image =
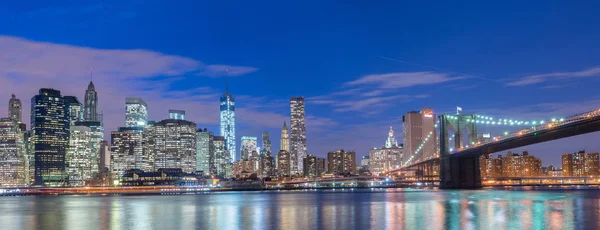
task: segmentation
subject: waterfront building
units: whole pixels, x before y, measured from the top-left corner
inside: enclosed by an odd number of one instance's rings
[[[387,171],[399,168],[402,166],[402,160],[404,152],[403,146],[398,144],[394,135],[395,134],[391,126],[384,146],[380,148],[374,148],[369,151],[369,170],[372,175],[383,175]]]
[[[233,165],[233,176],[236,178],[248,178],[252,176],[253,175],[258,176],[259,172],[259,168],[257,166],[261,164],[260,159],[242,159],[242,160],[234,162]]]
[[[285,177],[287,177],[292,176],[291,167],[292,167],[291,163],[291,159],[290,152],[286,150],[280,150],[277,155],[277,168],[278,176]]]
[[[574,176],[578,177],[595,176],[599,175],[599,153],[587,153],[583,150],[572,154],[563,154],[562,157],[563,176]]]
[[[87,185],[91,182],[93,171],[92,170],[95,158],[92,153],[91,128],[83,126],[70,126],[70,138],[66,156],[68,177],[69,177],[69,185],[74,186],[82,186]]]
[[[260,155],[260,172],[259,176],[262,177],[270,177],[275,176],[275,161],[274,159],[270,153],[266,154],[264,154]]]
[[[111,158],[110,149],[111,147],[109,142],[103,140],[103,141],[100,142],[99,165],[98,167],[99,171],[100,185],[105,186],[109,185],[111,176],[110,169],[110,156]]]
[[[228,81],[226,84],[226,92],[220,98],[220,135],[224,137],[226,144],[226,148],[230,154],[230,161],[233,162],[237,160],[236,155],[236,145],[235,122],[235,100],[233,95],[229,94],[228,89]]]
[[[150,140],[144,143],[144,150],[150,151],[143,154],[148,156],[154,163],[154,168],[181,168],[186,173],[192,173],[196,171],[196,148],[196,123],[183,120],[176,120],[168,119],[149,124],[144,131],[144,140]]]
[[[257,144],[257,139],[256,137],[246,136],[242,136],[241,141],[240,155],[242,160],[246,160],[252,158],[253,154],[253,152],[256,152]]]
[[[143,142],[143,138],[144,128],[138,127],[121,127],[116,131],[111,132],[111,151],[110,149],[111,158],[110,165],[112,174],[120,178],[126,170],[133,169],[141,169],[139,170],[151,169],[147,171],[153,171],[153,166],[148,156],[144,155]]]
[[[137,169],[131,169],[126,171],[119,182],[123,186],[156,186],[165,185],[188,186],[198,186],[201,176],[192,173],[188,173],[184,172],[181,168],[160,168],[155,171],[145,171]]]
[[[326,159],[317,157],[311,154],[308,154],[303,160],[303,175],[306,177],[314,178],[319,177],[323,174],[326,173],[325,169],[325,160]]]
[[[199,129],[196,133],[196,172],[202,172],[203,175],[206,176],[214,175],[214,146],[213,142],[214,134],[211,132],[207,132],[206,129],[202,130],[203,129]]]
[[[100,171],[99,165],[100,157],[101,143],[104,139],[104,129],[100,121],[78,121],[80,122],[75,122],[75,126],[79,126],[86,127],[90,128],[90,142],[91,148],[90,146],[91,151],[89,156],[92,163],[92,177],[97,178],[98,174]]]
[[[97,107],[98,109],[98,96],[93,83],[90,78],[90,82],[85,92],[84,100],[83,113],[83,120],[88,121],[99,121]]]
[[[146,126],[148,121],[147,120],[148,116],[147,105],[145,101],[138,97],[126,97],[126,127],[142,127],[142,128]]]
[[[356,167],[356,152],[346,152],[342,149],[336,151],[328,153],[329,173],[336,175],[356,175],[357,172]]]
[[[176,110],[170,109],[169,112],[169,119],[176,120],[185,120],[185,111],[181,110]]]
[[[214,169],[215,167],[214,175],[220,178],[227,178],[232,177],[232,164],[230,160],[230,155],[226,147],[226,142],[224,136],[213,136],[213,141],[212,147],[214,158]]]
[[[32,141],[34,146],[35,162],[35,185],[58,186],[65,185],[67,178],[65,163],[66,150],[69,144],[70,126],[68,109],[68,105],[58,90],[42,88],[36,96],[32,97],[31,102],[31,117]]]
[[[522,155],[510,151],[504,156],[499,155],[498,158],[494,159],[493,154],[485,155],[480,157],[480,163],[481,177],[484,178],[507,177],[535,177],[542,176],[542,161],[534,156],[529,154],[527,151],[523,151]]]
[[[411,111],[402,116],[403,128],[403,143],[404,153],[402,157],[402,162],[407,162],[413,157],[412,161],[427,160],[437,157],[436,153],[438,148],[436,144],[437,140],[436,127],[435,129],[436,119],[432,109],[428,108],[424,108],[420,111]],[[415,153],[421,144],[423,145],[419,153]]]
[[[290,97],[290,149],[292,170],[291,173],[295,175],[296,174],[301,174],[303,170],[303,160],[306,156],[307,152],[306,133],[305,116],[305,102],[304,97]]]
[[[9,100],[8,117],[17,122],[20,123],[22,122],[22,105],[20,99],[16,98],[16,97],[13,93],[11,96],[11,99]]]
[[[262,137],[262,151],[259,153],[262,155],[271,155],[272,153],[272,145],[269,136],[268,132],[263,132]]]
[[[0,187],[14,187],[23,186],[29,184],[28,177],[29,179],[29,166],[25,144],[23,138],[24,137],[19,127],[19,124],[15,116],[4,118],[0,118]]]

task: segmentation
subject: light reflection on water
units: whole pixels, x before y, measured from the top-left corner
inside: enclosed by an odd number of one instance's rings
[[[315,191],[229,192],[198,195],[142,196],[50,196],[28,197],[0,197],[0,229],[211,229],[487,229],[491,227],[495,229],[550,229],[597,228],[600,224],[600,190],[562,191],[513,191],[491,190],[464,191],[400,190]]]

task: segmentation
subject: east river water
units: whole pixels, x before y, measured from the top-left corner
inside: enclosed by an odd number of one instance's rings
[[[522,190],[518,191],[498,190],[427,190],[405,189],[338,189],[311,191],[273,191],[217,192],[193,195],[105,196],[94,195],[86,196],[44,196],[0,197],[0,229],[180,229],[399,229],[600,229],[600,190]]]

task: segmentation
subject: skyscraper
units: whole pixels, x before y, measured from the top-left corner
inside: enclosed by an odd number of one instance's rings
[[[58,90],[42,88],[36,96],[32,97],[31,102],[31,125],[33,142],[35,154],[35,184],[53,186],[64,185],[66,181],[65,160],[66,150],[69,143],[70,128],[68,106]]]
[[[280,150],[290,151],[290,147],[289,138],[288,129],[285,122],[284,123],[281,132],[280,146]]]
[[[403,146],[398,144],[393,130],[391,126],[384,146],[380,148],[374,148],[369,151],[368,165],[370,173],[373,175],[380,175],[388,170],[400,168],[402,165],[402,159],[404,152]]]
[[[235,100],[233,96],[228,93],[228,82],[226,85],[226,93],[220,97],[220,135],[224,137],[226,143],[227,149],[230,154],[230,158],[231,162],[237,161],[236,154],[236,146],[235,123]]]
[[[83,120],[83,116],[82,105],[77,98],[78,97],[72,96],[64,96],[65,103],[68,105],[67,109],[68,107],[69,120],[70,126],[74,126],[76,121],[77,122],[81,121]]]
[[[83,119],[86,121],[99,121],[98,116],[97,108],[98,98],[96,90],[95,92],[95,87],[93,83],[90,78],[90,82],[85,92],[84,101]]]
[[[196,171],[196,124],[192,122],[183,120],[176,120],[168,119],[153,123],[152,125],[153,129],[146,129],[144,132],[144,136],[152,136],[154,140],[143,145],[152,145],[147,149],[151,152],[143,154],[152,158],[154,162],[154,169],[157,170],[161,168],[180,168],[183,172],[192,173]]]
[[[13,119],[14,120],[19,123],[23,122],[22,121],[22,105],[20,99],[16,98],[16,97],[13,93],[9,102],[9,106],[8,113],[9,118]]]
[[[110,152],[111,156],[110,164],[112,173],[118,177],[122,176],[126,170],[133,169],[140,169],[146,171],[153,171],[153,167],[151,167],[148,157],[144,157],[143,144],[142,146],[143,134],[143,128],[137,127],[121,127],[116,131],[111,132],[111,148]]]
[[[402,116],[403,126],[403,139],[404,153],[402,161],[404,163],[412,159],[412,161],[427,160],[435,157],[437,153],[436,140],[437,135],[435,127],[436,119],[432,109],[428,108],[423,108],[420,112],[416,111],[411,111]],[[423,147],[417,153],[417,150],[422,143]]]
[[[225,139],[223,136],[213,136],[213,149],[215,172],[214,171],[215,176],[222,178],[231,177],[231,173],[232,167],[230,160],[230,153],[226,150]]]
[[[101,147],[101,143],[104,139],[104,129],[100,121],[79,121],[75,122],[75,126],[86,127],[90,129],[90,153],[89,157],[91,162],[92,177],[94,177],[100,172],[101,168],[99,168],[99,161],[101,161],[100,156]]]
[[[241,140],[241,144],[242,146],[240,150],[240,156],[242,160],[247,160],[253,157],[253,152],[256,152],[257,144],[257,139],[256,137],[246,136],[242,136]]]
[[[271,155],[272,153],[272,148],[271,141],[270,141],[268,132],[263,132],[262,137],[262,146],[261,155]]]
[[[196,171],[202,171],[204,176],[209,176],[213,173],[214,161],[214,148],[213,143],[214,135],[212,132],[208,132],[205,130],[199,129],[196,133]]]
[[[126,97],[126,127],[146,127],[148,115],[147,110],[147,105],[141,98],[137,97]]]
[[[185,111],[181,110],[175,110],[169,109],[169,119],[180,120],[185,120]]]
[[[291,176],[291,164],[290,166],[291,159],[289,151],[285,150],[280,150],[277,155],[277,172],[278,176],[286,177]]]
[[[91,181],[93,173],[93,164],[96,164],[95,160],[96,158],[92,155],[91,134],[91,128],[83,126],[70,126],[70,138],[66,156],[67,168],[69,179],[69,184],[73,186],[83,186]]]
[[[291,156],[292,174],[301,174],[303,170],[303,158],[305,158],[307,153],[306,135],[305,116],[305,108],[304,97],[290,97],[290,108],[291,130],[290,140]]]
[[[28,165],[25,146],[23,139],[23,135],[19,127],[18,122],[12,117],[7,118],[0,118],[0,187],[13,187],[27,185],[29,176]]]

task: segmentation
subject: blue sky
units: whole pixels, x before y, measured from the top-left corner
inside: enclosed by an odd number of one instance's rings
[[[124,96],[141,96],[148,102],[151,120],[165,119],[168,108],[188,110],[188,119],[218,133],[218,97],[224,90],[224,69],[230,69],[230,92],[235,96],[238,109],[238,139],[243,135],[258,136],[264,131],[270,131],[275,149],[279,149],[279,129],[284,121],[289,120],[289,96],[303,96],[307,98],[308,153],[325,156],[327,151],[338,149],[354,150],[362,157],[371,147],[384,145],[388,126],[394,126],[401,142],[401,115],[408,111],[431,106],[437,113],[452,112],[458,104],[467,113],[478,113],[517,119],[549,118],[553,116],[563,116],[600,108],[600,95],[596,89],[600,81],[600,33],[598,29],[600,1],[559,2],[555,1],[500,2],[496,3],[478,1],[423,3],[388,1],[377,2],[307,1],[301,3],[256,1],[143,1],[96,1],[26,2],[0,3],[0,98],[0,112],[5,113],[10,93],[14,93],[24,101],[24,114],[29,115],[28,102],[40,87],[53,87],[82,99],[89,77],[89,69],[94,68],[94,81],[99,92],[100,108],[105,114],[106,130],[113,130],[124,124]],[[545,164],[559,164],[559,154],[579,150],[600,151],[599,134],[588,135],[522,148],[543,159]]]

